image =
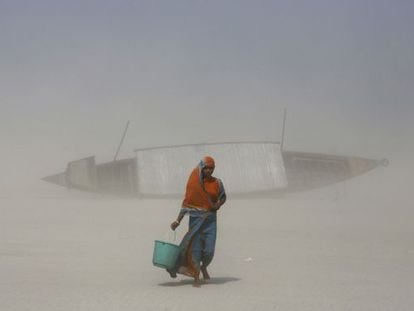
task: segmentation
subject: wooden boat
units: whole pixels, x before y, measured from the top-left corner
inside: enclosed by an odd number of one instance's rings
[[[346,156],[283,150],[283,143],[275,142],[223,142],[213,143],[195,144],[136,149],[134,157],[97,164],[93,156],[69,162],[64,172],[42,178],[48,182],[67,187],[81,190],[141,197],[159,197],[180,196],[184,193],[186,180],[191,170],[197,165],[197,161],[207,154],[216,159],[216,169],[214,174],[223,180],[227,192],[234,195],[266,194],[275,194],[309,190],[340,182],[367,172],[381,165],[387,166],[388,160],[378,160],[352,156]]]

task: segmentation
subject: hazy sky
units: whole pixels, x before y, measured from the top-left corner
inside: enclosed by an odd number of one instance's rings
[[[132,120],[121,156],[132,156],[134,148],[160,145],[238,140],[280,140],[283,107],[288,109],[286,149],[380,157],[396,152],[412,151],[414,79],[414,1],[406,0],[225,1],[97,1],[32,1],[0,0],[0,138],[2,142],[2,166],[7,162],[2,179],[11,174],[18,179],[28,175],[35,177],[64,170],[67,161],[95,154],[99,163],[112,158],[127,120]]]

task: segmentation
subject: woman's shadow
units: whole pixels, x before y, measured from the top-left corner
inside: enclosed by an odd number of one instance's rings
[[[240,280],[239,278],[231,277],[215,277],[206,281],[202,281],[201,286],[208,285],[216,285],[225,284],[225,283],[238,281]],[[172,287],[181,286],[192,285],[194,281],[192,280],[194,279],[182,279],[184,280],[177,281],[173,281],[161,283],[160,282],[159,286]]]

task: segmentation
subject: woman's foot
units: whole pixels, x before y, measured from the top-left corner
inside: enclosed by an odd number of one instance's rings
[[[200,286],[201,288],[201,283],[199,277],[199,275],[196,275],[196,277],[194,279],[193,287],[199,288]]]
[[[203,276],[203,279],[206,280],[210,280],[210,275],[209,275],[206,267],[201,267],[201,272]]]

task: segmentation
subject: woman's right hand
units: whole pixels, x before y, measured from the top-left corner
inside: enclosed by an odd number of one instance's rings
[[[180,224],[180,222],[176,221],[174,221],[170,226],[170,227],[174,232],[175,230]]]

